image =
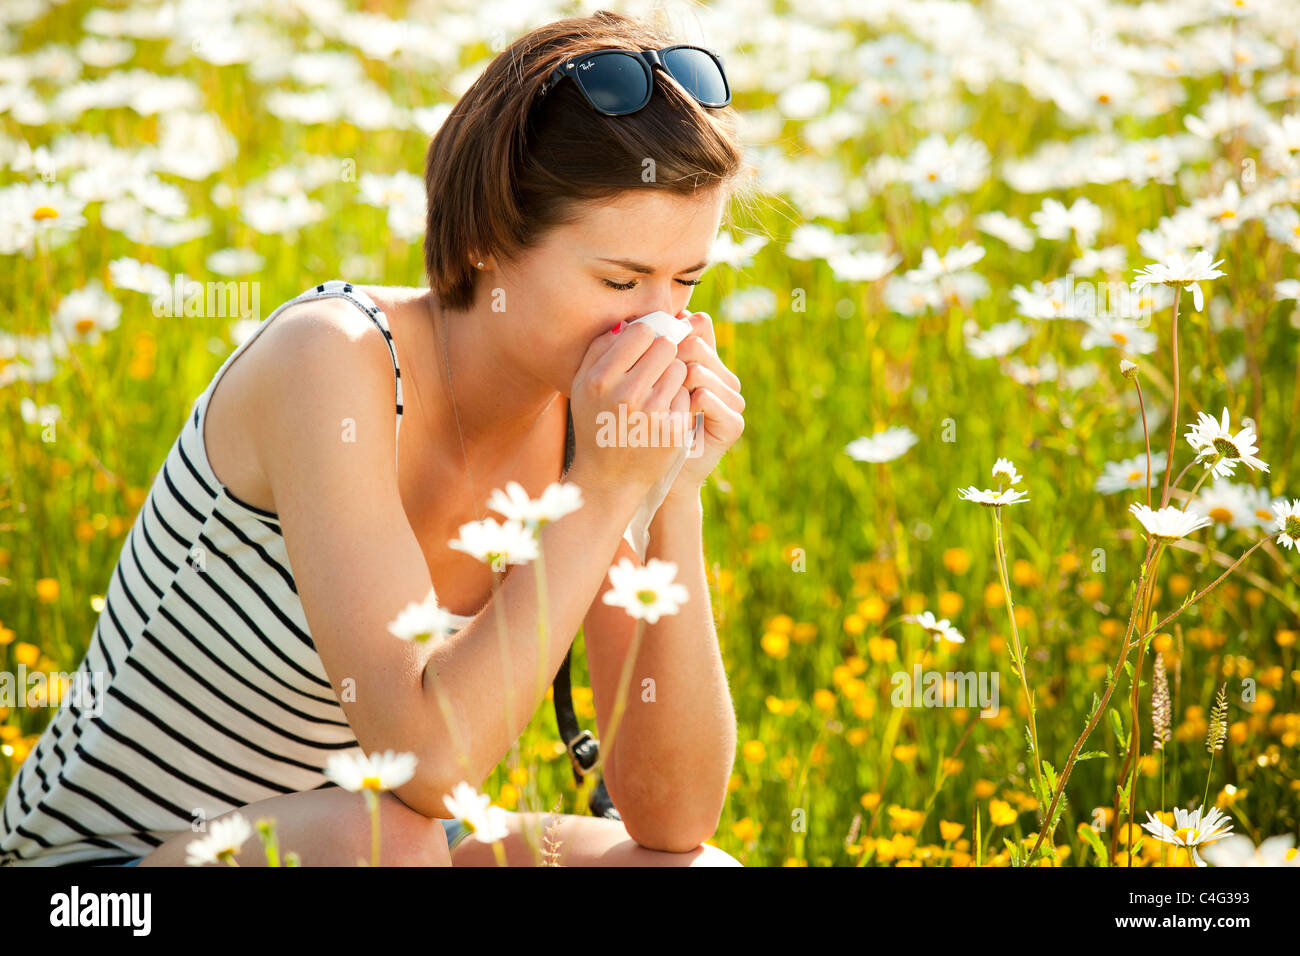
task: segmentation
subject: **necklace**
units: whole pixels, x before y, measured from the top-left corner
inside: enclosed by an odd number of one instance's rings
[[[472,500],[478,504],[480,500],[470,472],[467,453],[454,392],[449,354],[447,325],[445,316],[439,300],[438,305],[438,315],[442,331],[441,337],[448,392],[456,423],[463,459],[466,479],[470,489]],[[527,439],[558,396],[558,391],[537,416],[529,430],[525,434],[525,438],[520,441],[520,450],[510,464],[511,470],[518,460]],[[479,518],[486,519],[486,500],[482,502],[479,506]]]

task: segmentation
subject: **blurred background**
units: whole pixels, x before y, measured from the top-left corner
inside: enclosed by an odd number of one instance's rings
[[[747,430],[704,487],[706,552],[714,610],[741,733],[730,799],[713,842],[750,865],[1002,865],[1037,828],[1023,729],[1028,711],[1008,652],[1012,636],[989,510],[957,497],[961,486],[998,487],[990,471],[999,456],[1013,460],[1029,500],[1003,510],[1007,575],[1044,757],[1060,770],[1112,665],[1129,616],[1144,537],[1127,506],[1145,498],[1144,412],[1159,481],[1171,414],[1170,286],[1115,304],[1138,270],[1175,254],[1223,260],[1199,311],[1182,295],[1178,470],[1193,457],[1181,433],[1198,411],[1254,424],[1267,471],[1242,468],[1187,495],[1203,469],[1192,469],[1174,497],[1214,519],[1165,555],[1153,607],[1162,619],[1275,527],[1273,504],[1300,493],[1294,466],[1299,400],[1300,7],[1286,0],[958,2],[728,0],[704,4],[172,0],[116,4],[5,0],[0,19],[0,666],[73,672],[84,653],[125,535],[192,403],[224,359],[275,306],[327,277],[367,284],[423,286],[424,151],[453,104],[496,53],[535,25],[604,8],[666,17],[682,42],[706,43],[724,55],[758,194],[729,215],[691,307],[713,315],[721,357],[744,381]],[[1156,635],[1142,681],[1140,808],[1197,806],[1204,790],[1252,840],[1296,831],[1300,810],[1296,643],[1300,589],[1295,552],[1266,541],[1234,575]],[[1065,865],[1097,863],[1130,726],[1125,677],[1070,781],[1056,859]],[[484,788],[504,808],[584,812],[548,705]],[[894,676],[914,669],[1000,676],[998,708],[899,706]],[[0,788],[6,787],[54,711],[0,700]],[[1173,716],[1163,775],[1151,743],[1150,666],[1157,649],[1169,669]],[[170,308],[187,279],[240,283],[241,309],[221,315]],[[1204,739],[1214,694],[1228,685],[1228,740],[1211,769]],[[577,715],[595,730],[580,639],[573,659]],[[957,630],[939,637],[909,618],[928,611]],[[1137,361],[1144,406],[1119,362]],[[1148,838],[1133,862],[1156,863],[1160,848]]]

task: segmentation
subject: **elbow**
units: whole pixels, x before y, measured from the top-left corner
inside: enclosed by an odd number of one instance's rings
[[[446,798],[452,794],[456,786],[465,779],[463,771],[460,767],[444,767],[431,756],[417,764],[416,772],[408,782],[392,790],[393,795],[411,809],[429,818],[452,819],[456,816],[446,805]]]
[[[623,821],[629,836],[639,845],[647,849],[675,853],[686,853],[697,849],[716,832],[716,825],[693,825],[686,821],[648,821],[634,817]]]
[[[620,810],[625,830],[636,843],[644,848],[666,852],[683,853],[693,851],[714,835],[721,819],[721,806],[706,812],[692,813],[689,808],[682,807],[680,801],[665,800],[650,806],[639,805]]]

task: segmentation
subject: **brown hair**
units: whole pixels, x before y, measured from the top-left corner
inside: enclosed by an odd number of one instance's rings
[[[555,66],[570,58],[604,47],[657,50],[677,42],[655,24],[603,9],[589,17],[561,19],[526,34],[496,56],[456,104],[428,147],[425,176],[428,212],[424,249],[426,273],[432,289],[446,308],[463,310],[472,305],[476,273],[470,257],[491,254],[506,257],[536,241],[548,229],[574,220],[581,202],[609,199],[629,189],[655,188],[683,194],[718,186],[730,191],[746,167],[732,108],[704,109],[661,70],[655,70],[651,102],[635,113],[612,118],[593,110],[571,78],[556,85],[539,103],[537,94]],[[653,177],[642,178],[652,158]]]

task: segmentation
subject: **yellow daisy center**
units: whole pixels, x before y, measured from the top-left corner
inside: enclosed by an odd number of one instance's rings
[[[1222,457],[1231,459],[1240,458],[1240,453],[1237,447],[1230,440],[1220,437],[1214,439],[1213,444]]]
[[[1175,836],[1186,845],[1195,844],[1199,839],[1199,833],[1195,828],[1189,827],[1185,827],[1175,831]]]
[[[92,318],[81,318],[76,321],[74,327],[79,334],[87,334],[95,328],[97,322]]]
[[[361,788],[366,789],[377,790],[382,789],[380,779],[378,775],[371,775],[363,778],[361,782]]]
[[[58,211],[52,207],[48,206],[40,206],[35,209],[32,214],[32,219],[41,220],[54,219],[59,216]]]
[[[644,604],[653,604],[657,598],[656,593],[650,589],[642,589],[636,592],[636,596],[639,601]]]

